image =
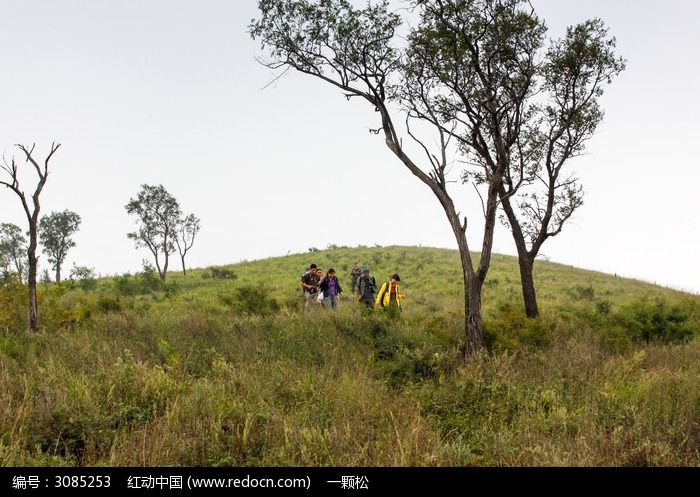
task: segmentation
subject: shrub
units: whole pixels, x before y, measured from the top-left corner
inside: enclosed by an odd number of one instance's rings
[[[113,279],[114,288],[120,295],[127,296],[134,295],[138,293],[135,278],[128,274],[116,276]]]
[[[443,364],[444,360],[444,355],[437,351],[429,348],[423,348],[421,349],[405,349],[401,350],[400,354],[388,367],[389,383],[392,388],[399,388],[405,384],[428,380],[436,380],[445,369]]]
[[[0,330],[10,329],[14,330],[18,330],[22,328],[26,325],[26,315],[27,309],[26,305],[27,293],[26,287],[20,284],[9,284],[0,288]]]
[[[80,465],[86,448],[86,442],[89,434],[97,432],[95,420],[89,416],[78,413],[68,412],[62,409],[58,409],[53,411],[48,419],[44,419],[36,426],[30,427],[30,444],[44,453],[61,456]]]
[[[237,274],[233,270],[224,268],[218,268],[214,267],[216,268],[211,268],[211,278],[216,279],[233,280],[237,278]]]
[[[261,315],[267,315],[276,312],[280,307],[276,299],[272,298],[264,288],[258,286],[246,285],[235,289],[232,304],[233,307],[240,312],[245,313]]]
[[[104,313],[113,312],[118,312],[122,310],[121,302],[118,297],[106,296],[100,296],[97,301],[97,308]]]
[[[592,301],[595,296],[595,291],[593,287],[589,285],[585,287],[580,285],[578,285],[568,290],[569,294],[573,300],[583,300]]]
[[[143,270],[139,276],[141,291],[141,293],[147,293],[152,292],[163,289],[162,282],[154,267],[150,264],[144,263]]]
[[[689,321],[693,310],[690,306],[683,306],[679,304],[669,305],[664,299],[658,298],[651,300],[644,298],[623,307],[615,316],[617,321],[633,340],[647,342],[661,342],[665,343],[686,341],[693,333],[692,325]]]
[[[116,291],[123,296],[128,296],[149,294],[159,290],[163,290],[163,285],[159,277],[153,268],[148,266],[144,266],[144,271],[136,275],[125,274],[113,278],[113,283]]]
[[[534,319],[527,318],[521,310],[509,303],[501,303],[499,307],[499,315],[485,321],[484,326],[484,340],[489,350],[514,350],[524,347],[533,347],[537,348],[546,346],[551,343],[554,323],[541,316]]]
[[[87,292],[95,289],[97,285],[95,269],[84,266],[78,266],[74,264],[70,274],[70,280],[77,282],[78,285],[83,291]]]
[[[612,307],[610,302],[605,300],[604,301],[600,301],[596,303],[596,309],[599,314],[604,315],[608,315],[610,312]]]

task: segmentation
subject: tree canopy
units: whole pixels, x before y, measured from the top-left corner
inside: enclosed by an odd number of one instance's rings
[[[42,217],[39,224],[39,234],[44,254],[48,255],[48,260],[55,272],[56,282],[61,282],[61,269],[69,250],[77,245],[72,237],[79,229],[81,222],[81,217],[75,212],[68,210],[57,212],[52,212],[47,216]]]
[[[180,222],[181,210],[178,201],[161,185],[154,186],[143,184],[136,198],[131,199],[125,207],[128,213],[136,216],[137,230],[126,235],[134,241],[137,247],[146,247],[153,256],[161,281],[165,282],[170,256],[175,250],[178,226]]]

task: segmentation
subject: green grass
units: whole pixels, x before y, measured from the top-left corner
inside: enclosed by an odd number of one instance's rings
[[[90,292],[69,284],[42,286],[40,296],[42,330],[34,336],[24,331],[24,289],[7,287],[0,291],[0,465],[700,465],[700,298],[645,283],[538,261],[534,270],[542,316],[535,321],[523,317],[516,260],[496,255],[483,293],[488,353],[466,364],[460,355],[463,340],[462,287],[458,255],[452,250],[387,246],[383,248],[344,248],[190,271],[187,277],[171,272],[166,290],[148,278],[101,279]],[[304,314],[297,284],[303,268],[313,261],[326,269],[334,267],[349,291],[348,273],[354,259],[371,268],[379,281],[398,271],[407,297],[400,319],[389,319],[379,311],[366,312],[348,298],[334,314],[318,308]]]

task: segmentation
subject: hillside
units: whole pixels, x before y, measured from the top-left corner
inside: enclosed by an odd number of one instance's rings
[[[700,298],[649,284],[541,261],[534,267],[542,318],[528,321],[522,315],[516,259],[504,256],[494,257],[483,298],[488,353],[465,365],[459,352],[463,337],[460,266],[456,251],[405,247],[377,248],[343,248],[190,271],[186,277],[172,272],[164,290],[151,275],[124,276],[91,282],[42,286],[39,298],[43,330],[34,336],[24,332],[23,288],[0,289],[0,463],[4,465],[686,465],[700,465]],[[318,308],[303,314],[297,279],[309,263],[335,268],[349,291],[349,270],[354,259],[371,268],[378,281],[398,271],[407,297],[401,318],[391,320],[379,311],[365,312],[348,298],[335,313]]]

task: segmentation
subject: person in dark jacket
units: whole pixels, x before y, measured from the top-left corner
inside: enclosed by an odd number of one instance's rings
[[[351,291],[354,294],[356,291],[356,289],[359,290],[358,285],[358,280],[362,273],[362,271],[359,266],[359,262],[355,261],[351,270],[351,282],[352,286]]]
[[[343,291],[335,272],[334,268],[330,268],[327,273],[326,277],[320,282],[319,288],[323,293],[323,300],[324,306],[328,309],[337,309],[339,296]]]
[[[317,295],[320,278],[317,272],[317,268],[316,264],[311,264],[309,270],[301,277],[300,285],[303,289],[304,301],[304,309],[308,309],[310,303],[313,303]]]
[[[374,308],[375,304],[376,281],[374,277],[370,275],[370,271],[367,267],[362,270],[362,274],[357,280],[359,298],[358,301],[370,308]]]

